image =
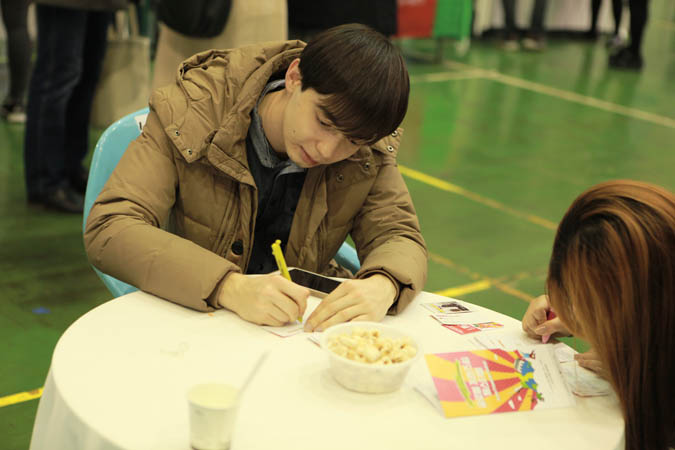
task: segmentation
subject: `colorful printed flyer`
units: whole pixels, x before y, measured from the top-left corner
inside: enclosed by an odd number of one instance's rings
[[[573,393],[581,397],[600,396],[609,395],[612,391],[611,387],[607,381],[602,379],[596,374],[579,366],[573,357],[577,352],[562,342],[554,343],[550,341],[546,346],[552,346],[555,357],[558,362],[564,379]],[[541,341],[530,338],[522,332],[502,334],[498,333],[489,335],[474,335],[469,338],[469,342],[474,343],[479,347],[488,348],[517,349],[522,352],[526,352]]]
[[[443,412],[446,417],[454,417],[572,406],[576,403],[574,398],[563,379],[552,349],[538,344],[527,354],[517,350],[488,349],[425,355],[426,362],[434,383]]]

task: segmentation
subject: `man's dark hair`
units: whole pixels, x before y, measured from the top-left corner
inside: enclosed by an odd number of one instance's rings
[[[402,56],[396,47],[382,34],[364,25],[358,24],[346,24],[331,28],[317,35],[305,48],[301,54],[299,67],[302,78],[302,90],[311,89],[327,97],[320,107],[328,120],[347,137],[360,143],[371,144],[393,132],[403,120],[407,109],[409,92],[409,78]]]

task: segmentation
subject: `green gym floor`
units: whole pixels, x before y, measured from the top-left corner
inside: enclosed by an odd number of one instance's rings
[[[644,46],[645,68],[641,73],[608,70],[603,37],[596,42],[552,38],[544,53],[503,53],[491,40],[474,41],[467,55],[459,58],[448,45],[441,63],[432,63],[435,46],[432,41],[407,41],[400,44],[409,60],[412,89],[399,165],[411,191],[430,253],[427,290],[473,302],[520,319],[531,299],[542,293],[556,225],[573,199],[589,186],[608,179],[633,178],[675,188],[675,4],[669,0],[653,0]],[[23,125],[0,124],[0,449],[27,449],[40,394],[58,338],[74,320],[111,297],[86,260],[81,237],[81,217],[28,208],[25,199],[22,163]],[[3,93],[7,84],[6,67],[0,69],[0,86]],[[570,341],[578,349],[586,348],[584,342]],[[92,132],[92,148],[101,131]]]

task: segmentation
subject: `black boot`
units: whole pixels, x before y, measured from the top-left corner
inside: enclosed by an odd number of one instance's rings
[[[81,167],[69,175],[69,182],[71,187],[78,193],[82,195],[86,194],[86,189],[88,181],[88,171]]]
[[[641,55],[633,50],[629,47],[623,47],[609,57],[609,66],[613,68],[633,70],[640,70],[643,65],[643,61]]]
[[[84,205],[84,198],[68,186],[57,187],[55,190],[49,192],[42,197],[42,202],[45,207],[62,212],[75,213],[82,213]]]

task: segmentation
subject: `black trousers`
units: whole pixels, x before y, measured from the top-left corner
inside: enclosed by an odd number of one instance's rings
[[[529,31],[534,34],[543,34],[544,30],[544,22],[547,3],[547,0],[535,0],[534,6],[532,11]],[[507,33],[511,34],[515,32],[516,28],[515,23],[515,0],[502,0],[503,7],[504,11],[505,25]]]
[[[80,10],[36,4],[38,33],[37,58],[30,83],[27,110],[24,151],[25,174],[28,197],[38,197],[68,183],[68,179],[80,170],[82,161],[87,152],[89,143],[89,119],[95,90],[100,74],[107,41],[107,29],[112,16],[109,12]]]
[[[27,25],[28,0],[0,0],[2,12],[2,18],[7,34],[7,49],[9,72],[10,77],[8,99],[14,101],[23,102],[26,92],[30,71],[30,66],[31,48]]]

